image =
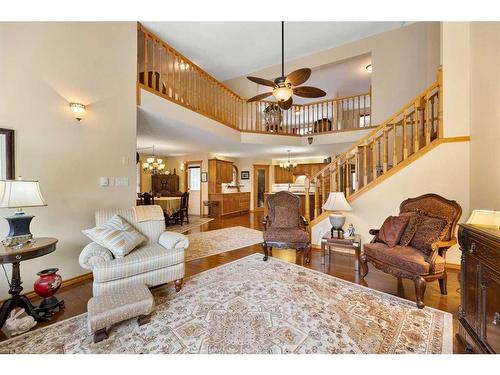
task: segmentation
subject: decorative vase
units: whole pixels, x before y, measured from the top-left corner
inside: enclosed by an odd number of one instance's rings
[[[61,285],[62,281],[61,275],[57,274],[58,268],[50,268],[41,271],[36,274],[40,277],[34,282],[34,290],[40,297],[44,298],[48,298],[54,295],[57,291]]]

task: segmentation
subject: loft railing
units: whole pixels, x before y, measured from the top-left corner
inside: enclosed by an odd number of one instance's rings
[[[368,128],[372,127],[371,118],[371,96],[369,92],[351,96],[331,99],[305,104],[297,104],[287,111],[279,110],[275,101],[261,101],[249,103],[156,36],[138,22],[138,45],[137,86],[212,119],[232,128],[244,132],[302,136]]]
[[[370,113],[371,103],[371,96],[368,92],[356,95],[325,100],[312,103],[294,105],[287,111],[281,111],[275,102],[261,101],[244,104],[243,117],[240,130],[246,132],[273,133],[302,136],[368,128],[372,126]]]
[[[321,207],[326,200],[330,191],[344,192],[349,201],[353,199],[385,178],[415,159],[436,141],[442,138],[442,72],[440,67],[437,81],[382,124],[374,129],[346,151],[340,154],[328,165],[309,179],[316,185],[314,197],[314,202],[309,202],[309,194],[306,192],[306,208],[314,203],[314,219],[319,217],[323,211]]]

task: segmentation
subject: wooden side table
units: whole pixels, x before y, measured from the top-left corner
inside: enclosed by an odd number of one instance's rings
[[[4,302],[0,310],[0,327],[2,327],[12,310],[17,307],[24,308],[27,314],[39,321],[48,321],[49,317],[39,313],[26,296],[21,294],[23,289],[21,285],[22,283],[20,275],[20,262],[46,255],[55,251],[58,240],[54,238],[35,238],[33,243],[27,244],[20,248],[11,247],[7,247],[0,244],[0,264],[12,263],[12,280],[11,278],[9,293],[12,297]]]
[[[361,241],[361,235],[354,235],[353,237],[347,238],[342,239],[334,237],[332,239],[330,232],[328,232],[322,237],[321,244],[321,262],[323,266],[325,263],[325,254],[328,249],[328,256],[330,261],[330,247],[337,247],[353,249],[355,250],[355,269],[359,274],[360,269],[359,265],[360,263]]]

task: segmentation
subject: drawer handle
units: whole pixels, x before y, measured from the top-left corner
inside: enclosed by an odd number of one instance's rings
[[[470,246],[469,253],[474,253],[476,250],[476,243],[474,242],[472,242]]]
[[[500,314],[499,312],[495,312],[493,321],[492,322],[493,325],[500,325]]]

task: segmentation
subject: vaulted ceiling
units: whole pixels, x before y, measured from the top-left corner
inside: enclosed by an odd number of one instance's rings
[[[216,78],[221,81],[247,74],[280,63],[281,59],[281,22],[143,22],[144,26]],[[285,22],[285,60],[292,60],[380,33],[401,27],[402,22]]]

